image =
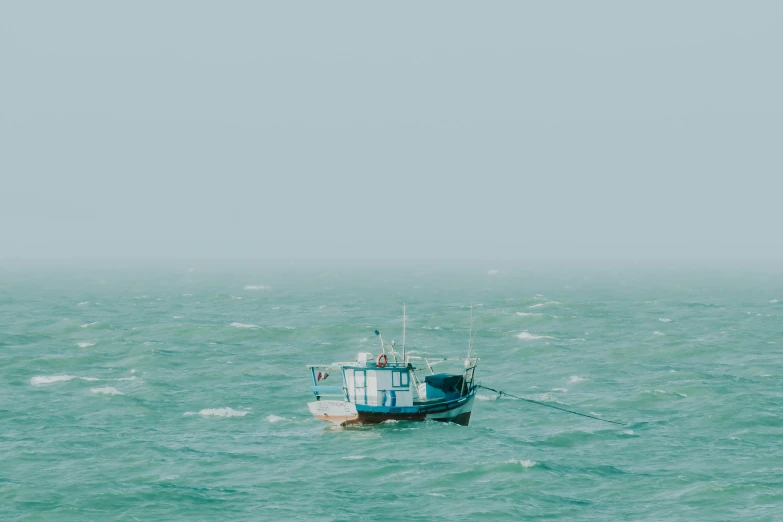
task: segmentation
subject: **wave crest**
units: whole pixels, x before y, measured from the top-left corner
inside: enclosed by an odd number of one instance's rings
[[[93,393],[108,395],[124,395],[123,393],[112,387],[106,386],[107,387],[92,388],[91,391]]]
[[[36,376],[31,378],[29,382],[33,385],[37,385],[48,384],[56,382],[63,382],[78,378],[79,377],[68,375],[59,375],[55,376]]]
[[[239,328],[254,329],[259,328],[259,326],[252,324],[248,324],[236,322],[233,322],[229,325],[232,327]]]
[[[497,400],[498,396],[497,395],[493,396],[489,396],[485,395],[477,394],[475,399],[482,401],[492,401]]]
[[[537,463],[534,461],[526,459],[514,460],[516,459],[512,459],[508,461],[507,462],[507,463],[514,464],[518,464],[525,468],[529,468],[535,466]]]

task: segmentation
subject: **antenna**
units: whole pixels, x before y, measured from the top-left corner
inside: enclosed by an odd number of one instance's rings
[[[402,353],[403,363],[406,364],[406,351],[405,347],[406,333],[406,306],[404,302],[403,311],[403,326],[402,349]]]

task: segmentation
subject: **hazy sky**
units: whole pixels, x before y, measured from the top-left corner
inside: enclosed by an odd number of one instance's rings
[[[504,2],[25,2],[0,2],[0,258],[380,258],[635,260],[783,260],[783,3],[777,1],[553,2]]]

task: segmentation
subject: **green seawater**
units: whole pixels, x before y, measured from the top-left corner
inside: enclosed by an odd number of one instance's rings
[[[605,520],[783,520],[783,276],[684,272],[625,273],[565,271],[559,274],[507,269],[489,275],[486,270],[419,269],[377,270],[270,268],[260,265],[232,269],[189,267],[6,269],[0,270],[0,520],[324,520],[497,520],[520,519]],[[401,341],[402,305],[407,303],[407,349],[458,357],[466,353],[471,301],[477,334],[473,354],[481,358],[477,377],[488,386],[629,424],[618,427],[479,391],[469,427],[437,423],[398,423],[338,429],[310,417],[306,404],[312,397],[306,364],[352,359],[357,352],[377,350],[376,327],[389,340]]]

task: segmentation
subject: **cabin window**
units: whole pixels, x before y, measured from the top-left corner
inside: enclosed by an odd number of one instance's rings
[[[409,375],[407,372],[399,371],[392,371],[392,387],[409,387]]]
[[[356,373],[355,371],[355,387],[360,388],[366,387],[365,386],[365,372],[361,371],[357,371]]]

